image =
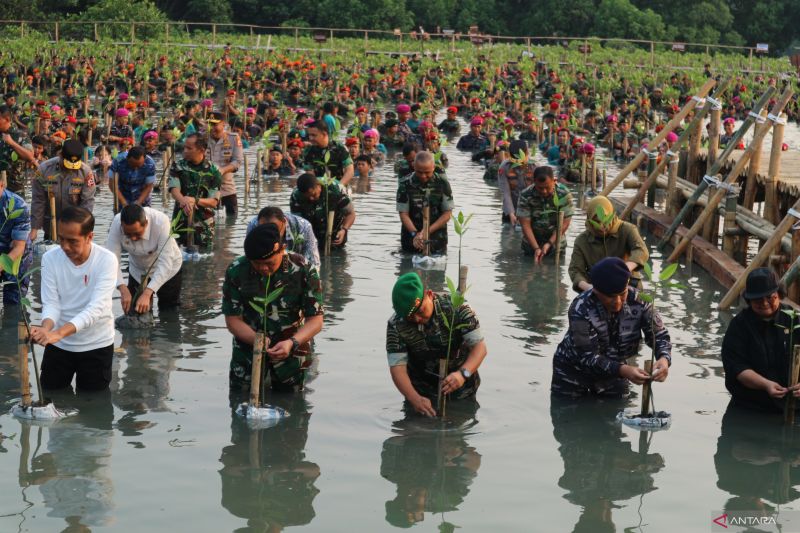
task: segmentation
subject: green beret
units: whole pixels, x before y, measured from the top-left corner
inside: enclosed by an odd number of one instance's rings
[[[422,301],[424,294],[423,284],[419,275],[414,272],[410,272],[400,276],[395,283],[392,293],[392,301],[393,307],[398,316],[405,318],[412,314],[418,308]]]

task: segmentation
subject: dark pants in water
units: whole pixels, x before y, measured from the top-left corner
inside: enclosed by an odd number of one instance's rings
[[[227,216],[237,216],[238,212],[238,201],[236,193],[231,195],[221,197],[221,203],[225,208]]]
[[[70,387],[73,377],[76,377],[76,390],[103,390],[108,388],[110,382],[114,348],[113,344],[105,347],[82,352],[71,352],[52,345],[45,346],[41,370],[41,382],[43,389],[54,390]]]
[[[162,285],[156,293],[158,297],[158,307],[161,309],[178,306],[180,303],[180,297],[182,282],[182,270],[179,270],[175,275]],[[140,284],[129,273],[127,286],[132,296],[136,294],[136,292],[139,288]],[[131,305],[135,305],[134,301]]]

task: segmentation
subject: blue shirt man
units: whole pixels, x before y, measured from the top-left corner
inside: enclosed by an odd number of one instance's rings
[[[21,258],[18,275],[21,280],[19,290],[17,284],[17,277],[6,271],[0,262],[0,283],[4,283],[3,288],[3,305],[14,305],[19,303],[21,297],[25,297],[30,279],[24,275],[29,269],[33,259],[32,248],[29,237],[31,228],[30,213],[29,208],[22,197],[6,189],[7,182],[5,178],[0,177],[0,254],[7,254],[13,262]]]
[[[121,153],[113,162],[109,170],[109,178],[113,180],[114,173],[118,175],[119,188],[117,195],[121,207],[134,203],[144,206],[150,206],[152,192],[156,178],[156,170],[155,163],[151,157],[146,155],[142,146],[134,146],[129,151]]]

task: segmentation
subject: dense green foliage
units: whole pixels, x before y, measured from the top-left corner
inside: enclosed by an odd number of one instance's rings
[[[769,42],[772,54],[787,52],[800,31],[800,0],[679,0],[657,3],[646,0],[452,0],[269,0],[94,0],[8,0],[15,18],[46,20],[54,13],[84,20],[101,16],[117,20],[132,20],[153,21],[165,18],[195,22],[236,23],[270,26],[305,26],[339,28],[389,29],[400,28],[405,31],[422,27],[431,33],[442,27],[465,33],[471,25],[477,25],[483,32],[498,35],[535,36],[592,36],[753,46],[757,42]]]

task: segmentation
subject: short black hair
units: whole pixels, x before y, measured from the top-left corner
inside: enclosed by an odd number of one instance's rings
[[[274,218],[282,219],[285,217],[284,213],[279,207],[275,206],[268,206],[261,209],[258,214],[257,220],[265,219],[264,220],[276,219]]]
[[[205,150],[207,149],[208,145],[206,137],[197,133],[192,133],[186,137],[186,142],[190,139],[194,139],[195,143],[195,147],[198,149]]]
[[[311,173],[305,173],[298,177],[297,182],[297,187],[300,192],[303,193],[307,192],[318,185],[319,183],[316,176]]]
[[[359,163],[357,162],[362,161],[366,162],[372,166],[373,162],[372,158],[368,155],[363,154],[361,155],[360,155],[354,159],[354,163]]]
[[[5,105],[0,105],[0,117],[1,117],[9,119],[11,118],[13,114],[12,110],[10,106],[3,104]]]
[[[120,220],[123,225],[131,225],[137,223],[144,225],[147,223],[146,213],[143,207],[139,204],[131,203],[123,207],[120,212]]]
[[[545,178],[554,179],[554,173],[553,168],[547,165],[537,166],[534,171],[533,176],[534,181],[545,179]]]
[[[409,142],[410,143],[405,143],[402,148],[402,154],[403,156],[407,156],[414,152],[418,151],[418,147],[415,143]]]
[[[88,210],[84,208],[71,205],[63,208],[59,222],[64,223],[78,223],[80,226],[80,232],[81,236],[86,236],[94,230],[95,223],[95,219],[92,213]]]
[[[329,131],[327,125],[324,120],[316,120],[308,126],[307,129],[313,128],[318,130],[326,135],[329,135]]]
[[[129,149],[127,154],[126,159],[138,159],[145,156],[145,151],[142,146],[136,145]]]

